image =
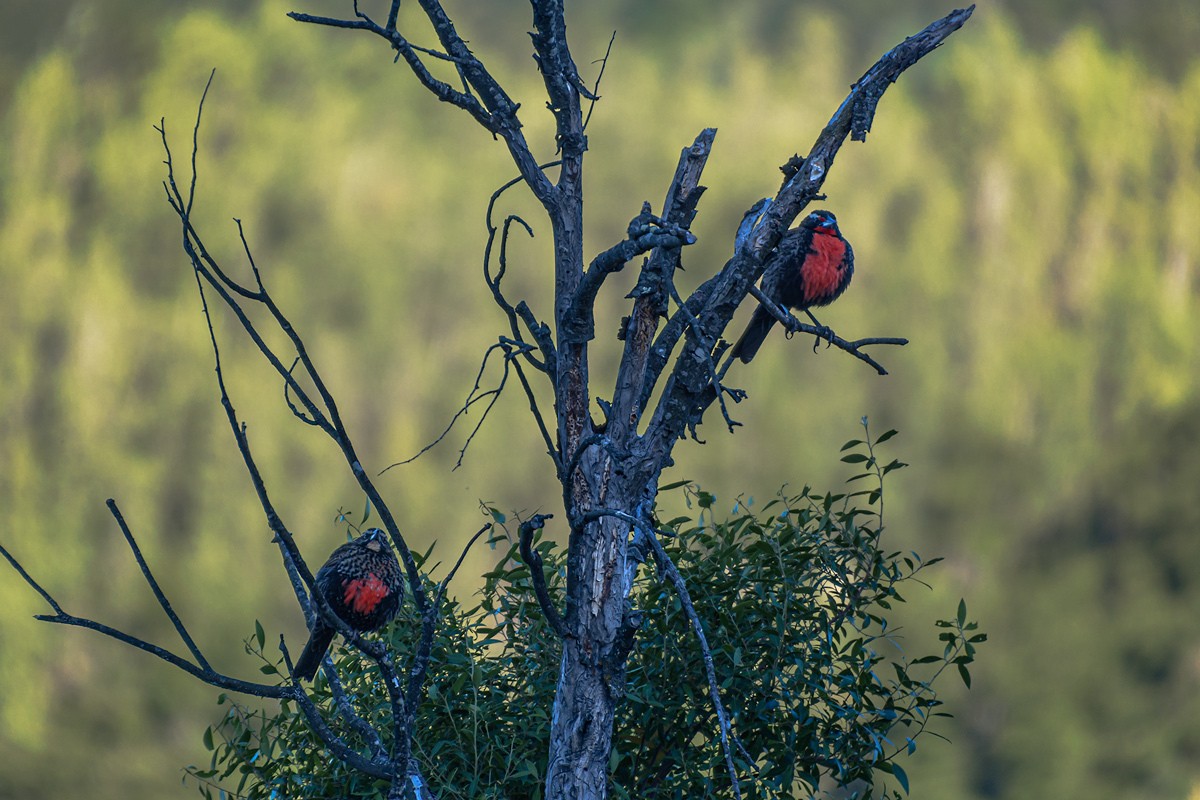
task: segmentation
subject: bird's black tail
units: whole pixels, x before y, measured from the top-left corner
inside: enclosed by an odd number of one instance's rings
[[[322,623],[318,622],[308,642],[295,663],[292,674],[294,679],[298,681],[310,681],[314,678],[318,668],[335,635],[334,629]]]
[[[749,363],[757,352],[776,320],[766,309],[759,306],[755,311],[746,329],[731,351],[732,356],[739,358],[744,363]]]

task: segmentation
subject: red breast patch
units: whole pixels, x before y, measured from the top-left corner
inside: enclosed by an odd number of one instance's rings
[[[389,593],[387,585],[373,573],[369,573],[366,578],[350,580],[344,584],[344,604],[359,614],[367,614],[373,611],[377,606]]]
[[[818,231],[812,236],[811,247],[814,252],[807,256],[802,266],[806,303],[813,303],[832,296],[837,290],[842,278],[842,263],[846,250],[845,244],[840,237]]]

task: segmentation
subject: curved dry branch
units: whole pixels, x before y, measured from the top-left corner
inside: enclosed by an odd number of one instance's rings
[[[521,217],[509,214],[499,228],[493,221],[495,206],[503,194],[524,179],[519,176],[508,181],[493,192],[488,202],[485,214],[485,224],[488,234],[484,250],[483,265],[484,279],[493,295],[493,299],[507,317],[514,340],[519,342],[524,340],[517,320],[523,321],[542,354],[540,361],[531,351],[524,354],[525,360],[547,376],[554,376],[556,369],[555,346],[548,326],[536,318],[526,301],[522,300],[515,306],[509,302],[502,291],[501,284],[507,272],[507,247],[511,225],[515,223],[521,226],[531,238],[535,235],[530,225]],[[493,273],[491,267],[497,233],[501,234],[497,271]],[[538,166],[543,170],[559,165],[561,161],[552,161]]]
[[[532,545],[534,532],[543,528],[547,520],[552,518],[553,514],[536,514],[520,524],[518,532],[519,551],[522,559],[529,568],[531,581],[536,598],[552,630],[562,639],[572,638],[573,634],[550,596],[543,569],[543,561],[539,552]]]

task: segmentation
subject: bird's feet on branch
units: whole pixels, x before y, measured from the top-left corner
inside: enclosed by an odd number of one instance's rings
[[[827,348],[834,342],[836,335],[832,329],[826,326],[816,323],[816,330],[812,332],[814,336],[813,353],[818,351],[820,343],[824,340],[826,343]],[[789,330],[785,332],[786,338],[791,339],[798,331]]]
[[[821,340],[825,339],[827,348],[834,343],[835,334],[832,329],[820,323],[809,309],[804,309],[807,315],[818,330],[815,333],[813,352],[817,352]]]

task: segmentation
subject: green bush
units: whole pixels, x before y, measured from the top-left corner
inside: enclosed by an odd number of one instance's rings
[[[711,647],[720,689],[742,748],[735,761],[748,798],[791,798],[839,787],[853,796],[907,792],[908,780],[897,759],[913,752],[932,717],[943,716],[933,683],[951,665],[967,684],[975,645],[984,640],[961,602],[953,619],[939,621],[941,653],[908,657],[886,617],[906,584],[923,584],[918,574],[938,560],[881,549],[885,475],[905,464],[878,460],[875,449],[895,434],[891,430],[875,440],[847,442],[843,460],[859,468],[848,493],[783,493],[755,513],[740,500],[722,521],[713,516],[715,498],[689,483],[673,485],[695,514],[660,524],[665,549],[683,574]],[[423,774],[441,799],[540,798],[560,649],[533,596],[528,567],[519,561],[514,539],[501,536],[510,546],[470,609],[447,599],[433,656],[426,700],[420,710],[414,750]],[[729,796],[728,778],[699,646],[673,586],[647,565],[635,583],[634,602],[644,621],[628,664],[610,765],[616,798],[691,798]],[[204,739],[213,756],[209,769],[188,768],[206,798],[222,792],[248,798],[383,798],[388,787],[340,765],[292,705],[253,711],[223,695],[228,711]],[[381,744],[387,748],[391,709],[369,662],[345,648],[336,662],[357,714],[381,732]],[[402,663],[413,651],[420,622],[408,607],[386,635]],[[552,593],[561,604],[565,574],[563,552],[544,539],[537,543]],[[268,675],[284,668],[264,654],[265,635],[260,627],[246,645]],[[313,696],[335,715],[324,673],[313,686]],[[347,723],[340,733],[366,753],[372,744]],[[239,777],[233,791],[217,787]]]

